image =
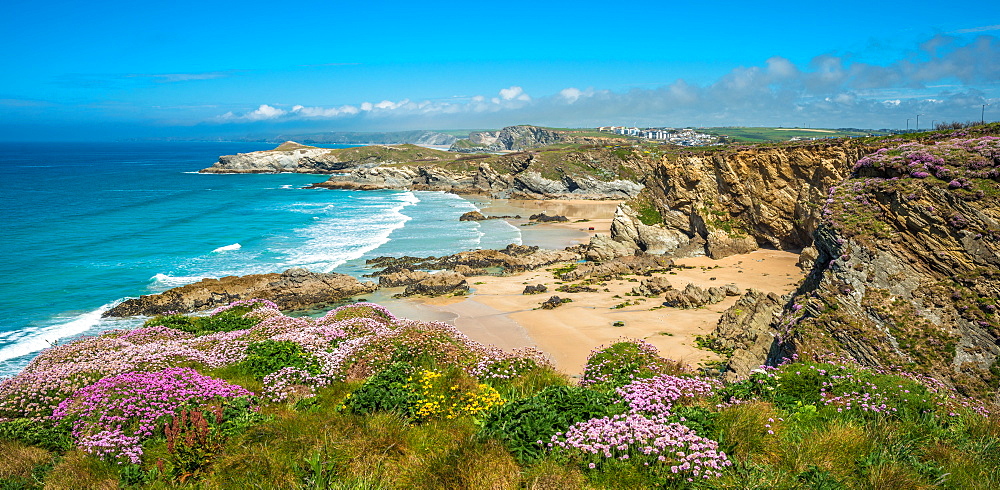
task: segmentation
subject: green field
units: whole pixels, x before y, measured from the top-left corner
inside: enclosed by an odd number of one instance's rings
[[[871,132],[859,131],[848,131],[832,129],[812,128],[785,128],[763,127],[721,127],[717,128],[697,128],[697,132],[721,136],[727,136],[736,142],[757,143],[765,143],[786,141],[794,137],[805,138],[832,138],[869,136]]]

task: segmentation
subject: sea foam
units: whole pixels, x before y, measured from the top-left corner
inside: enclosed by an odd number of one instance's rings
[[[219,247],[213,250],[213,252],[219,252],[239,250],[242,246],[238,243],[234,243],[234,244],[227,245],[225,246]]]

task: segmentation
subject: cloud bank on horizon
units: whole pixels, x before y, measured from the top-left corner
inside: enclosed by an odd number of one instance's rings
[[[851,55],[834,56],[827,54],[816,56],[804,67],[778,55],[770,58],[761,66],[738,67],[713,82],[704,84],[690,83],[682,79],[653,88],[634,88],[621,92],[598,88],[567,87],[553,94],[530,95],[519,85],[501,88],[496,94],[433,100],[385,100],[327,107],[279,104],[266,101],[244,111],[228,111],[200,122],[207,126],[252,126],[256,129],[305,128],[379,130],[402,129],[496,127],[518,123],[581,127],[620,124],[655,126],[769,125],[880,128],[902,127],[906,119],[925,114],[925,128],[934,120],[942,121],[979,119],[981,105],[1000,101],[1000,38],[982,34],[966,42],[950,35],[937,35],[891,63],[878,65],[853,60]],[[972,32],[996,30],[988,25]]]

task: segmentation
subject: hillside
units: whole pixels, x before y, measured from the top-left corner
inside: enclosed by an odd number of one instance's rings
[[[749,480],[767,488],[820,487],[915,488],[941,484],[955,488],[991,488],[1000,483],[994,469],[1000,462],[1000,421],[975,402],[957,395],[933,380],[900,372],[873,371],[842,360],[798,361],[758,371],[746,380],[726,385],[661,357],[644,341],[627,340],[594,349],[582,378],[574,383],[554,371],[538,352],[504,352],[472,342],[448,324],[403,321],[376,305],[360,303],[332,310],[320,318],[286,317],[265,301],[254,299],[218,309],[210,317],[161,316],[130,332],[114,332],[47,350],[17,377],[0,384],[0,444],[5,456],[0,472],[3,488],[329,488],[744,488]]]

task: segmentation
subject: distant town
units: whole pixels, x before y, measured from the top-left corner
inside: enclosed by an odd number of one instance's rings
[[[717,144],[721,144],[724,142],[722,137],[698,132],[690,128],[674,129],[676,128],[647,128],[641,129],[636,127],[614,126],[597,128],[601,132],[609,132],[622,135],[638,137],[653,140],[663,141],[677,145],[688,146],[700,146]]]

